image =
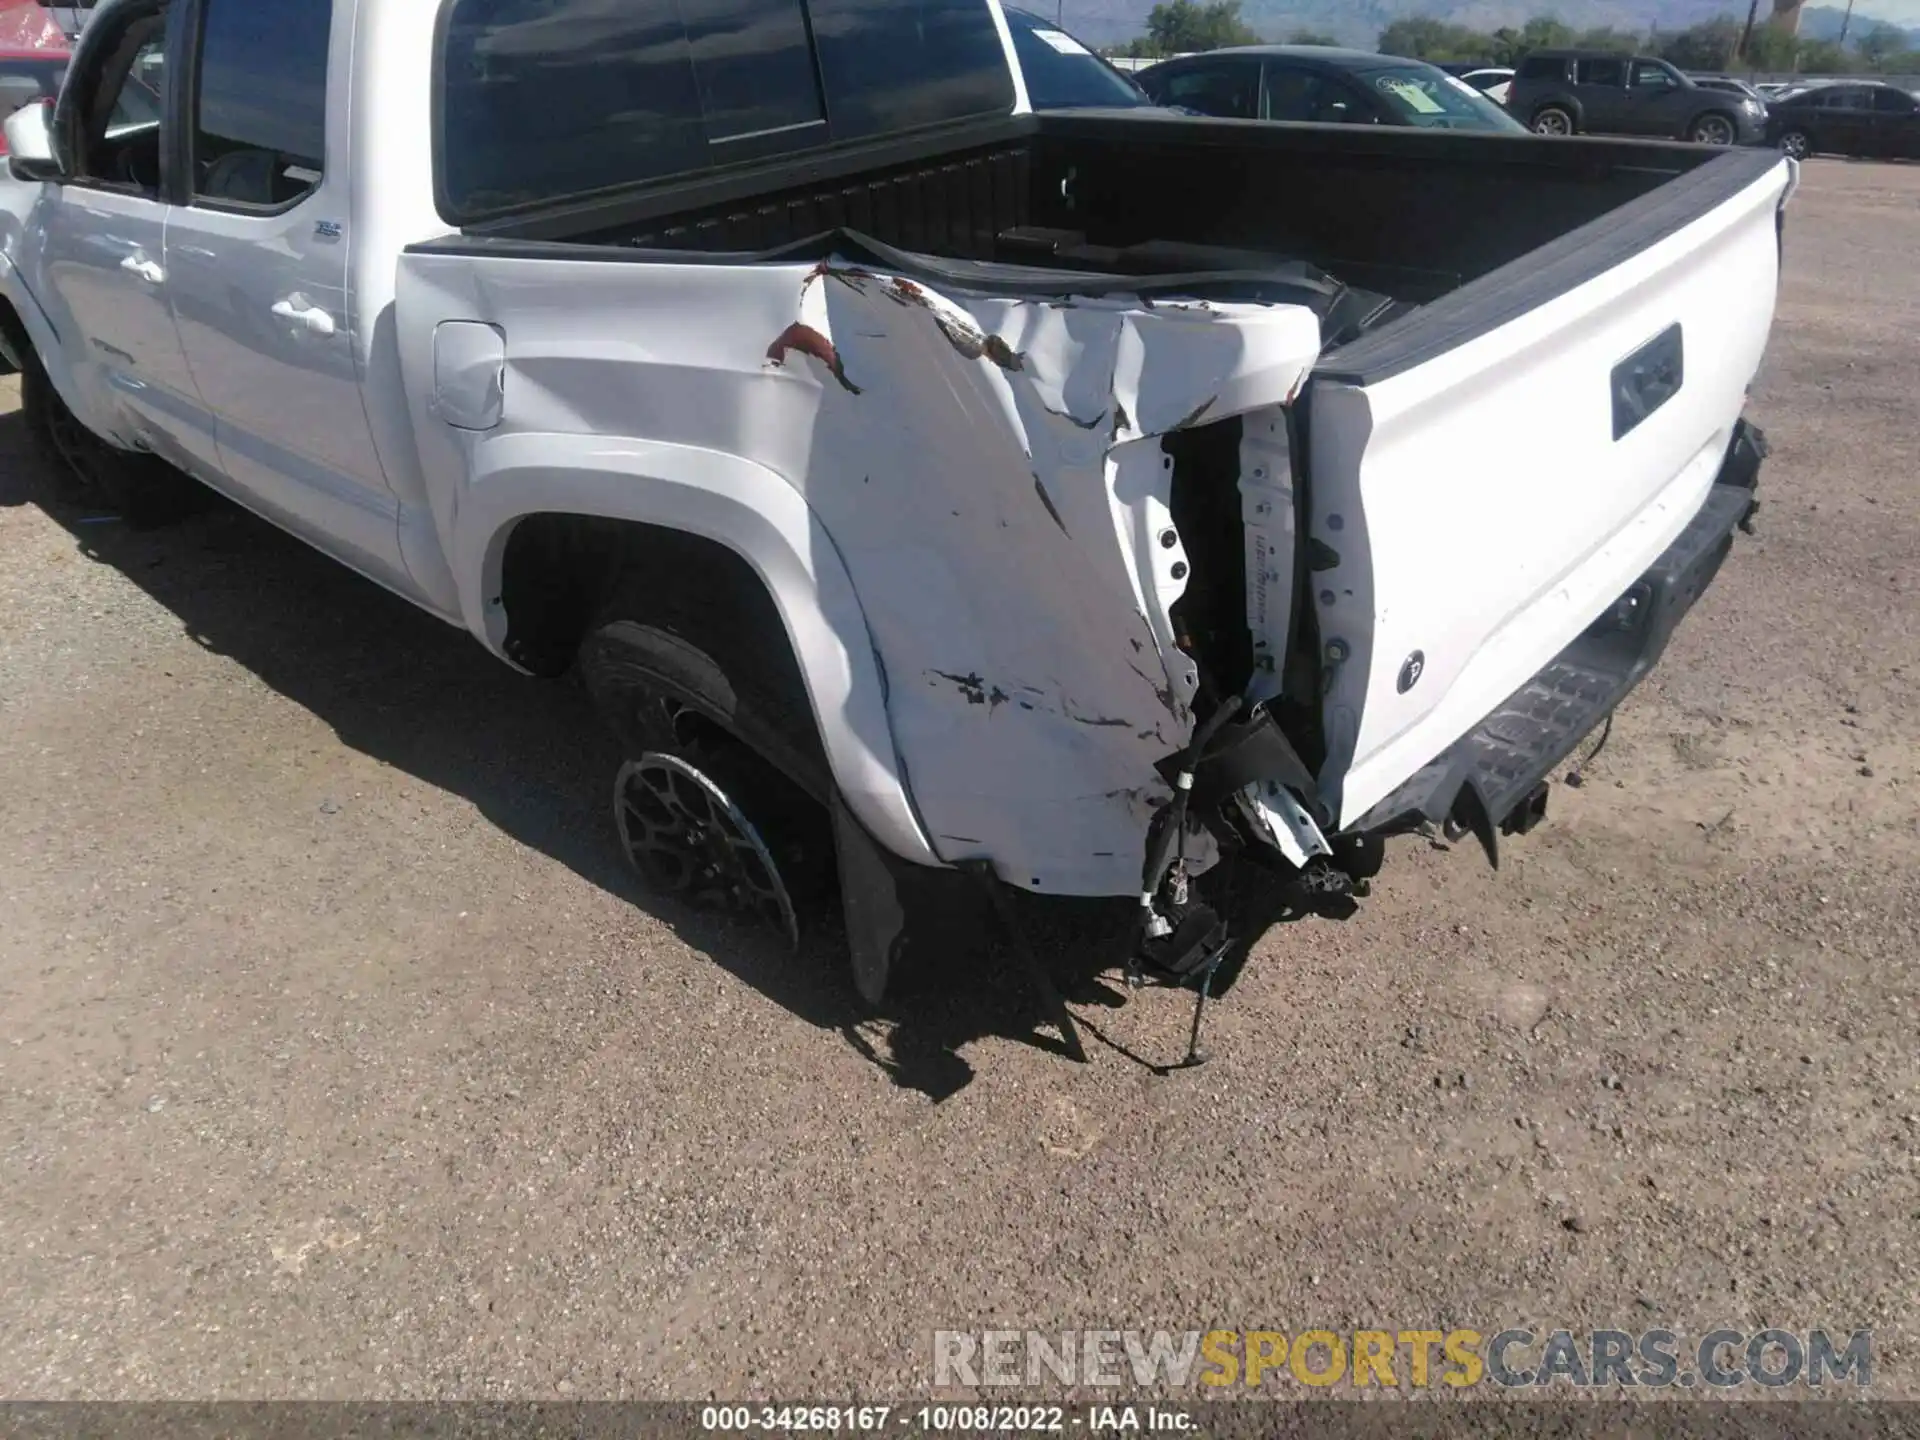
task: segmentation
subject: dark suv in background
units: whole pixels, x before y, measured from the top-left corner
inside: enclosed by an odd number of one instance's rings
[[[1508,110],[1535,132],[1550,135],[1601,133],[1665,137],[1719,145],[1755,143],[1762,138],[1767,114],[1764,105],[1748,97],[1699,85],[1667,62],[1655,58],[1590,51],[1540,51],[1526,57],[1518,67],[1507,98]]]

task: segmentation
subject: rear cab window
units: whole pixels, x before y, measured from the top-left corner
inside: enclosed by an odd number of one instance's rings
[[[441,214],[456,225],[542,204],[707,172],[728,165],[1011,111],[1014,90],[1004,48],[986,0],[633,0],[621,5],[558,7],[549,0],[450,0],[443,14],[437,114]]]

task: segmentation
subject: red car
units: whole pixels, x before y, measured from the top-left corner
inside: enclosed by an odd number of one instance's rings
[[[0,120],[26,104],[56,97],[69,57],[70,38],[63,21],[70,18],[65,12],[57,13],[35,0],[0,0]],[[5,154],[4,138],[0,136],[0,156]]]
[[[0,49],[0,120],[27,104],[53,100],[57,96],[69,59],[67,51],[48,49]],[[4,134],[0,132],[0,156],[6,153]]]

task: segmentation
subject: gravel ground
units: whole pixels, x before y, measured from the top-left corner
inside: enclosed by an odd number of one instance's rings
[[[1491,874],[1475,849],[1404,839],[1356,916],[1279,926],[1210,1021],[1213,1064],[1160,1077],[1125,1055],[1177,1056],[1190,1009],[1175,993],[1079,992],[1104,1039],[1080,1067],[1026,1041],[1022,1010],[978,985],[922,995],[891,1021],[864,1018],[827,954],[784,959],[750,933],[634,898],[603,813],[614,757],[574,689],[521,680],[454,633],[244,515],[222,511],[143,535],[60,504],[27,454],[11,380],[0,406],[0,1133],[0,1395],[19,1397],[924,1396],[933,1328],[1621,1326],[1874,1328],[1879,1391],[1920,1396],[1912,1325],[1920,1274],[1918,687],[1919,681],[1920,168],[1813,163],[1792,214],[1777,336],[1751,410],[1775,442],[1762,515],[1578,789],[1556,788],[1551,817]]]

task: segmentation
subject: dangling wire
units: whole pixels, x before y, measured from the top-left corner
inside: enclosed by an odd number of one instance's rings
[[[1598,757],[1610,737],[1613,720],[1613,712],[1609,712],[1605,719],[1600,737],[1586,756],[1569,771],[1566,777],[1566,783],[1573,788],[1579,788],[1584,782],[1584,772]]]

